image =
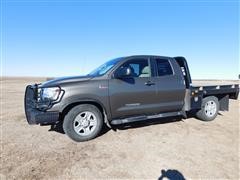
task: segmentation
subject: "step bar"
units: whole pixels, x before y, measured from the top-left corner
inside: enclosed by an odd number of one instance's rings
[[[177,112],[172,112],[162,113],[154,115],[145,115],[132,117],[120,119],[115,119],[110,122],[113,125],[118,125],[128,123],[141,121],[145,121],[150,119],[159,118],[169,117],[176,116],[184,116],[186,119],[186,113],[183,111],[175,111]]]

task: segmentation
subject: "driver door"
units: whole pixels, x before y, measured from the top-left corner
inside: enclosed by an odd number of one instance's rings
[[[115,73],[124,67],[129,67],[131,70],[131,75],[123,78],[113,78],[109,80],[109,91],[110,105],[113,119],[139,115],[152,114],[157,111],[157,106],[153,102],[155,101],[157,89],[155,84],[150,82],[152,81],[150,59],[146,58],[133,58],[135,59],[130,59],[125,62],[116,69]]]

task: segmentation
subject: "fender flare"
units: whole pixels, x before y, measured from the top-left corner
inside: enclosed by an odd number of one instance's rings
[[[107,112],[107,108],[99,101],[95,99],[71,99],[73,100],[69,100],[65,103],[61,105],[60,112],[63,113],[65,112],[63,111],[67,111],[67,112],[73,107],[80,104],[92,104],[98,107],[99,109],[99,105],[101,109],[100,109],[103,114],[104,122],[109,128],[112,128],[110,124],[111,114],[110,110],[108,111]]]

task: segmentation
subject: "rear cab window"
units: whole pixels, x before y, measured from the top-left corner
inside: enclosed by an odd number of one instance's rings
[[[157,76],[159,77],[173,75],[173,70],[171,65],[169,61],[170,60],[157,58],[155,59],[157,70]]]

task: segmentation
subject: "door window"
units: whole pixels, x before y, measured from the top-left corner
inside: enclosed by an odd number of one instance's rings
[[[127,67],[129,67],[131,70],[131,76],[129,77],[140,77],[138,78],[150,77],[151,75],[151,69],[150,67],[147,59],[132,59],[134,60],[130,60],[123,64],[120,68]]]

